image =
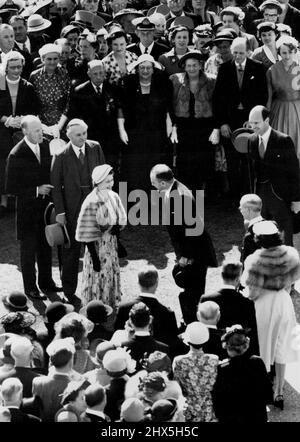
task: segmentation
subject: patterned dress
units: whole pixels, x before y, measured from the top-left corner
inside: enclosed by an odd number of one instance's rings
[[[201,349],[196,351],[190,350],[189,354],[175,357],[173,364],[174,379],[178,381],[182,389],[182,392],[186,399],[187,403],[187,407],[185,413],[186,422],[211,422],[216,421],[213,409],[212,398],[211,393],[216,380],[219,359],[216,355],[206,354]]]
[[[115,309],[121,300],[120,268],[119,264],[117,240],[116,236],[110,233],[112,226],[118,224],[123,227],[126,223],[126,214],[119,197],[116,193],[110,190],[104,190],[94,189],[87,197],[83,203],[79,216],[76,233],[76,240],[82,242],[96,241],[96,251],[99,258],[101,268],[99,273],[94,271],[92,259],[87,248],[84,255],[82,281],[82,290],[81,297],[83,306],[94,300],[101,300]]]
[[[41,109],[39,117],[42,123],[48,126],[51,126],[58,123],[62,114],[66,114],[69,101],[71,86],[71,81],[66,71],[61,67],[57,67],[53,75],[49,75],[45,72],[45,68],[43,67],[31,73],[29,81],[33,84],[40,103],[40,109]]]
[[[102,61],[104,62],[108,79],[110,83],[118,83],[118,82],[125,74],[122,73],[119,66],[117,61],[114,55],[114,52],[110,52],[106,57],[104,57]],[[132,63],[138,59],[137,55],[131,52],[127,51],[125,53],[125,61],[127,73],[128,73],[128,66]]]

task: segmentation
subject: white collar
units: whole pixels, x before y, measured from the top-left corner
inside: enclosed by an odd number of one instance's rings
[[[247,56],[243,63],[237,63],[235,60],[235,64],[238,69],[239,65],[241,65],[244,71],[245,69],[246,62],[247,60]]]
[[[221,287],[221,289],[232,289],[236,291],[236,287],[230,284],[223,284]]]
[[[148,298],[158,299],[157,298],[155,295],[155,294],[148,293],[142,292],[141,291],[140,296]]]
[[[85,154],[85,144],[80,148],[77,146],[73,145],[73,143],[71,143],[71,145],[77,157],[79,157],[80,151],[84,152],[82,153]]]
[[[259,222],[263,220],[262,216],[260,215],[256,217],[249,221],[248,228],[250,227],[257,222]]]
[[[95,91],[97,92],[97,87],[92,81],[91,83]],[[100,88],[100,92],[102,93],[103,83],[98,87]]]
[[[266,132],[261,136],[260,134],[259,137],[260,141],[262,138],[264,145],[265,149],[268,143],[271,131],[271,125]]]
[[[38,146],[39,148],[39,145],[37,144],[31,143],[28,139],[26,135],[24,138],[24,139],[26,143],[31,149],[32,150],[35,152]]]
[[[147,51],[148,54],[150,54],[154,45],[154,40],[150,46],[148,46]],[[141,49],[142,54],[144,54],[145,49],[146,49],[144,45],[141,44],[143,43],[139,43],[140,51]]]
[[[7,75],[6,77],[6,80],[8,84],[10,84],[14,85],[19,84],[20,80],[21,77],[20,76],[18,80],[12,80],[8,79]]]
[[[218,328],[216,327],[218,326],[214,325],[205,324],[207,328],[216,329]]]
[[[268,59],[269,59],[274,65],[277,61],[274,56],[270,49],[270,48],[265,45],[263,45],[263,49]]]
[[[86,411],[86,413],[101,417],[105,419],[106,421],[106,417],[103,411],[93,410],[89,408],[87,408]]]
[[[175,181],[174,179],[172,183],[170,186],[165,192],[165,198],[169,198],[170,196],[171,190]]]
[[[135,331],[135,336],[142,336],[140,337],[150,336],[150,332],[148,331]]]

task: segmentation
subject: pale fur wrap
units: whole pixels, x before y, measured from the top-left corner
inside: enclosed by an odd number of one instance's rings
[[[283,245],[268,249],[259,249],[257,250],[245,260],[245,266],[241,281],[242,285],[251,288],[270,290],[278,291],[288,287],[300,278],[300,262],[299,255],[296,249],[289,246]]]

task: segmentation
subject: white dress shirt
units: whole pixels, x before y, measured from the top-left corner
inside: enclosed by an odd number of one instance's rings
[[[85,155],[85,143],[80,149],[77,145],[76,147],[72,142],[71,144],[73,149],[77,157],[78,158],[79,158],[80,152],[81,150],[84,155]]]
[[[26,143],[30,148],[35,155],[39,162],[40,162],[40,148],[38,144],[34,144],[29,141],[26,135],[24,139]]]
[[[139,46],[142,54],[144,54],[146,49],[147,48],[143,45],[141,44],[143,43],[139,43]],[[151,54],[152,49],[154,44],[154,42],[149,46],[148,46],[147,50],[147,54]]]
[[[269,139],[271,131],[271,127],[269,127],[267,131],[261,136],[259,134],[259,144],[260,144],[262,140],[264,147],[264,152],[266,152],[266,150]]]

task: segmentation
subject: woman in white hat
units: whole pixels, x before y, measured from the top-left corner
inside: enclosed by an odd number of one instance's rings
[[[166,74],[169,76],[176,73],[183,72],[183,68],[179,67],[178,63],[180,59],[185,53],[189,52],[188,46],[189,40],[189,29],[185,26],[174,26],[169,29],[169,38],[172,45],[172,49],[159,57],[158,62],[164,66]]]
[[[121,175],[124,181],[127,181],[129,189],[149,189],[146,177],[153,166],[158,163],[169,163],[171,158],[168,137],[171,132],[171,127],[169,114],[172,110],[172,86],[168,78],[161,71],[161,65],[149,54],[142,54],[128,69],[136,72],[124,77],[118,116],[118,124],[121,141],[128,146],[123,150],[122,167]]]
[[[66,71],[62,67],[58,66],[61,52],[61,48],[57,45],[50,43],[41,47],[39,54],[43,63],[43,67],[32,72],[30,76],[30,81],[33,85],[39,100],[40,108],[39,118],[44,125],[47,126],[47,132],[55,138],[59,138],[59,135],[67,119],[66,112],[68,106],[71,88],[71,81]]]
[[[89,80],[88,73],[88,63],[99,58],[97,54],[99,47],[99,43],[95,34],[91,32],[86,28],[80,35],[78,41],[78,50],[79,54],[75,61],[75,67],[72,81],[74,78],[77,85]]]
[[[186,410],[184,411],[186,422],[211,422],[216,420],[213,409],[212,397],[211,393],[216,380],[219,360],[217,355],[204,353],[202,348],[203,344],[209,340],[209,332],[207,326],[199,322],[193,322],[188,325],[184,334],[184,342],[191,348],[187,354],[174,357],[173,365],[174,379],[178,381],[186,398],[187,404]]]
[[[120,272],[118,254],[117,235],[119,230],[123,228],[126,224],[127,220],[126,214],[120,198],[112,189],[114,183],[113,174],[113,170],[110,165],[104,164],[95,168],[92,174],[92,178],[94,185],[94,189],[87,197],[82,205],[78,220],[76,234],[76,240],[87,244],[84,260],[82,280],[82,304],[86,305],[92,300],[96,299],[101,300],[115,309],[121,299]]]

